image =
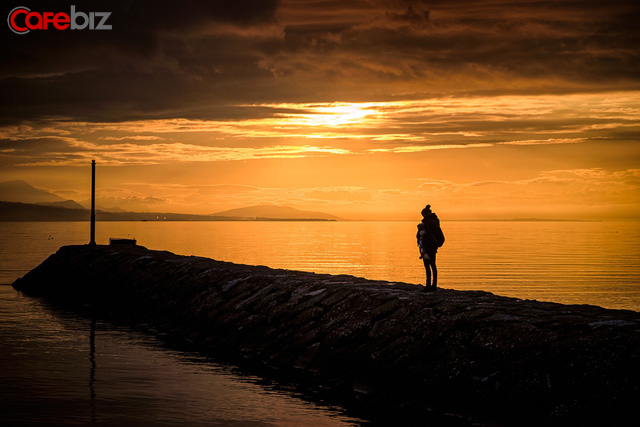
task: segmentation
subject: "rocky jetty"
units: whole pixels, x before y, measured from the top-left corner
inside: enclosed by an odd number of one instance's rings
[[[223,354],[277,371],[311,387],[320,388],[350,404],[356,402],[376,418],[403,420],[400,424],[499,425],[636,425],[640,415],[640,314],[636,312],[506,298],[483,292],[444,290],[425,294],[418,285],[367,280],[350,276],[336,276],[241,265],[126,246],[65,246],[13,285],[24,293],[98,311],[103,315],[150,324],[157,329],[191,341],[204,351]]]

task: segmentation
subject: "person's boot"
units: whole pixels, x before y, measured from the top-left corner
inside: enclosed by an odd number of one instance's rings
[[[422,291],[425,292],[431,292],[435,290],[435,288],[429,284],[427,283]]]

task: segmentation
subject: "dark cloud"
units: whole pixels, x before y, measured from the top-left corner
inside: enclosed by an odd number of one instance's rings
[[[0,78],[0,116],[4,124],[55,116],[90,121],[121,121],[134,119],[182,117],[208,119],[236,118],[248,110],[238,109],[237,104],[295,101],[355,101],[485,92],[508,93],[527,91],[559,92],[638,89],[640,72],[639,37],[636,27],[640,14],[638,3],[630,0],[496,1],[465,0],[459,1],[344,0],[288,1],[240,0],[232,2],[103,1],[73,2],[80,11],[111,11],[112,31],[34,31],[25,35],[15,35],[6,26],[2,31]],[[31,10],[69,11],[70,2],[29,2]]]
[[[353,27],[341,40],[350,40],[348,48],[355,54],[366,51],[377,51],[376,64],[383,65],[380,77],[385,78],[392,74],[389,70],[397,70],[396,74],[402,78],[427,77],[431,74],[467,75],[470,79],[480,79],[498,86],[500,82],[491,82],[492,75],[505,79],[501,84],[508,87],[511,79],[522,87],[522,79],[561,79],[567,82],[581,81],[591,85],[620,80],[632,81],[636,86],[640,63],[636,48],[640,40],[635,27],[640,9],[635,3],[626,1],[602,2],[538,2],[498,2],[484,1],[436,2],[429,4],[428,24],[398,26],[398,16],[417,17],[415,4],[408,6],[404,15],[390,12],[366,25]]]
[[[0,139],[0,152],[7,153],[14,155],[29,157],[35,153],[39,152],[45,148],[53,151],[73,153],[71,152],[79,151],[70,147],[67,141],[63,139],[47,137],[48,138],[34,138],[17,140],[9,139]]]
[[[33,139],[12,140],[0,139],[0,165],[6,166],[27,165],[42,163],[52,164],[79,161],[83,161],[88,162],[90,156],[85,148],[73,146],[68,140],[61,138],[31,138]]]
[[[111,31],[32,31],[28,34],[20,36],[13,34],[7,26],[2,29],[2,54],[5,59],[0,67],[3,76],[16,70],[37,74],[60,68],[64,71],[71,65],[86,66],[108,63],[116,59],[126,59],[119,54],[127,55],[130,61],[139,56],[149,59],[158,52],[162,37],[167,34],[177,34],[181,37],[196,33],[209,26],[227,24],[245,27],[273,22],[277,0],[237,0],[232,2],[222,1],[202,1],[186,0],[179,3],[168,1],[121,1],[30,1],[28,7],[33,11],[70,12],[70,4],[75,4],[77,10],[85,13],[102,11],[111,12],[107,23],[113,26]],[[7,13],[14,7],[6,7]]]
[[[31,118],[66,117],[82,120],[114,121],[153,117],[172,117],[197,113],[205,96],[210,105],[219,99],[224,106],[245,88],[251,88],[251,81],[269,73],[260,69],[254,52],[248,51],[245,39],[234,34],[232,30],[275,25],[276,1],[242,0],[231,2],[211,2],[185,1],[179,3],[164,1],[75,2],[78,11],[111,11],[109,22],[114,28],[110,31],[33,31],[24,35],[13,34],[6,25],[2,31],[0,75],[1,111],[5,124]],[[70,2],[31,2],[28,7],[34,11],[70,12]],[[209,35],[208,31],[223,28],[226,32]]]

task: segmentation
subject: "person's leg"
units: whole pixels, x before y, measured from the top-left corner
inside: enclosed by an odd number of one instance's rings
[[[430,262],[431,268],[433,275],[433,289],[437,288],[437,275],[436,258],[436,254],[434,254],[436,253],[430,254],[431,261]]]
[[[431,285],[431,270],[430,265],[431,261],[427,255],[423,259],[423,263],[425,268],[426,274],[426,286],[428,289]]]

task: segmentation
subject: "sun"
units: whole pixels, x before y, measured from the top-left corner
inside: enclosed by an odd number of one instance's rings
[[[305,124],[309,126],[338,127],[358,123],[370,116],[376,115],[377,111],[373,108],[373,104],[332,103],[334,104],[309,106],[310,113],[304,114]]]

